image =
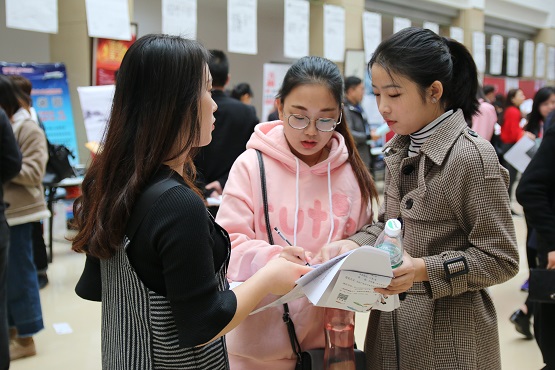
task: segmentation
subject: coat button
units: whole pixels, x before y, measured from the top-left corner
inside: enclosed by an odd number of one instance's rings
[[[474,131],[469,129],[468,131],[469,135],[473,136],[474,137],[478,137],[478,134]]]
[[[410,175],[414,170],[414,166],[412,165],[407,165],[402,168],[402,173],[405,175]]]
[[[413,199],[409,198],[406,202],[406,209],[411,209],[413,205],[414,201],[413,203]]]

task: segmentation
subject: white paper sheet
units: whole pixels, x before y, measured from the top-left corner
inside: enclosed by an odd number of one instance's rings
[[[228,0],[228,11],[227,15],[228,25],[228,51],[238,53],[256,55],[258,51],[257,48],[257,0]]]
[[[197,0],[162,0],[162,33],[182,36],[186,38],[193,39],[197,39]]]
[[[58,11],[57,0],[6,0],[5,6],[6,8],[6,27],[11,28],[48,33],[58,33]]]
[[[310,7],[308,1],[304,0],[286,0],[284,3],[284,56],[291,58],[298,58],[309,55],[309,35],[310,13]]]
[[[339,6],[333,5],[324,5],[324,20],[323,25],[324,29],[324,33],[323,37],[324,41],[324,57],[336,62],[343,62],[345,58],[345,9]]]
[[[535,43],[530,40],[526,40],[523,45],[523,69],[522,73],[523,77],[533,77],[534,57],[534,53]]]
[[[543,43],[538,43],[537,45],[536,43],[535,58],[535,75],[537,78],[541,78],[545,77],[546,57],[546,45]]]
[[[439,34],[439,24],[432,22],[425,21],[424,23],[423,21],[423,28],[426,29],[432,30],[434,33]]]
[[[273,302],[251,313],[255,314],[268,308],[277,306],[305,296],[316,306],[327,307],[335,307],[358,312],[366,312],[372,309],[391,311],[399,306],[398,296],[391,296],[386,299],[372,290],[377,287],[385,287],[389,285],[393,276],[388,253],[381,250],[367,246],[363,246],[333,259],[319,266],[299,279],[295,289]]]
[[[381,41],[382,39],[382,18],[381,14],[365,11],[363,14],[363,34],[365,55],[365,59],[368,64],[375,50]]]
[[[130,22],[128,0],[85,0],[87,17],[88,35],[92,37],[104,38],[120,40],[131,40]]]
[[[507,76],[518,76],[519,56],[519,40],[515,38],[508,38],[507,45]]]
[[[451,38],[461,43],[465,42],[464,41],[464,31],[462,28],[458,27],[450,27],[450,38]]]
[[[530,162],[537,149],[535,141],[524,135],[521,139],[508,150],[504,155],[504,159],[521,173],[523,173],[527,166]]]
[[[482,32],[476,31],[471,35],[473,36],[472,41],[473,58],[474,58],[477,68],[478,72],[484,73],[486,69],[486,55],[485,34]]]
[[[97,86],[79,87],[77,88],[83,114],[85,127],[88,141],[100,143],[109,118],[115,87],[114,85],[103,85],[101,86]]]
[[[401,17],[394,17],[393,33],[396,33],[405,28],[411,27],[412,24],[410,19]]]
[[[490,74],[494,75],[498,75],[502,73],[503,57],[503,37],[499,35],[492,35],[491,38],[490,61]]]
[[[263,67],[263,82],[262,113],[261,120],[264,121],[268,118],[269,113],[273,111],[275,98],[282,84],[285,74],[291,65],[287,64],[269,63],[265,63]]]
[[[550,80],[555,80],[555,48],[550,46],[549,48],[548,46],[547,65],[547,79]]]

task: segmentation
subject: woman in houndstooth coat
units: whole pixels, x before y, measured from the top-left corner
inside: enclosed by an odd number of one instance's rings
[[[392,312],[373,311],[370,317],[365,346],[369,369],[501,369],[496,311],[486,288],[506,281],[518,272],[518,252],[507,192],[508,172],[500,166],[495,152],[490,143],[468,128],[467,123],[479,107],[475,97],[477,86],[476,66],[466,48],[458,42],[441,37],[428,30],[409,28],[397,33],[380,44],[370,62],[373,88],[380,112],[396,135],[385,147],[386,178],[384,200],[376,223],[364,227],[347,241],[336,242],[326,246],[322,258],[326,259],[361,245],[373,245],[386,220],[399,217],[403,224],[405,255],[403,265],[394,270],[395,278],[389,287],[376,291],[386,294],[406,293],[399,309]]]

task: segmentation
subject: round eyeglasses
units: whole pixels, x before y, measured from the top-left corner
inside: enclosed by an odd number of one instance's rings
[[[309,117],[299,114],[291,114],[289,115],[284,115],[284,119],[286,119],[289,126],[295,129],[301,130],[307,128],[311,121]],[[340,113],[339,121],[336,122],[334,119],[328,118],[319,118],[315,120],[316,129],[322,132],[330,132],[334,130],[336,126],[340,124],[342,119],[342,110]]]

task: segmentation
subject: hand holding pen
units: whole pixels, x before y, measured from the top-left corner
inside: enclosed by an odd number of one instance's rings
[[[298,259],[305,263],[306,267],[311,265],[307,262],[306,254],[303,248],[293,246],[277,227],[274,227],[274,229],[279,236],[292,248],[284,248],[284,250],[280,256],[285,258],[291,261],[290,256],[292,255]],[[301,259],[301,253],[304,258],[304,260],[302,257]]]

